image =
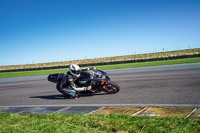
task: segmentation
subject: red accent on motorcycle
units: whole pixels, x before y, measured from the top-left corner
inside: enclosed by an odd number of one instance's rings
[[[101,85],[104,85],[105,82],[103,81],[102,80]]]

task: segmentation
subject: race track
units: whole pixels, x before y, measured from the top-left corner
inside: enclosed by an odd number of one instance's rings
[[[91,95],[81,95],[77,100],[73,99],[66,98],[55,89],[55,84],[48,82],[46,78],[48,76],[38,76],[15,78],[10,78],[0,79],[0,106],[30,106],[53,105],[112,105],[150,105],[189,105],[200,106],[200,63],[193,63],[191,64],[172,65],[162,66],[147,67],[111,70],[106,71],[111,75],[111,80],[116,82],[120,85],[121,89],[119,93],[110,95],[104,93]]]

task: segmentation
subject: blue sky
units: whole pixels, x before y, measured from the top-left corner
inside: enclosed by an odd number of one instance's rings
[[[200,0],[0,0],[0,65],[12,65],[62,61],[103,57],[145,53],[159,52],[165,50],[171,51],[172,50],[194,48],[200,48]]]

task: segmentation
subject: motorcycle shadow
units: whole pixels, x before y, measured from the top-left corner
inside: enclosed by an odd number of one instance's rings
[[[61,94],[59,95],[50,95],[44,96],[46,95],[40,96],[34,96],[29,98],[35,98],[46,99],[53,100],[58,99],[56,100],[65,99],[67,98],[68,99],[70,99],[70,96],[69,98],[68,97]]]
[[[61,94],[57,95],[50,95],[44,96],[46,95],[41,96],[37,96],[29,97],[30,98],[38,98],[42,99],[55,100],[60,100],[65,99],[63,100],[70,99],[71,99],[70,96],[66,96]],[[89,97],[97,95],[108,95],[105,93],[101,93],[89,94],[85,94],[81,93],[80,95],[79,93],[79,98],[84,97]]]

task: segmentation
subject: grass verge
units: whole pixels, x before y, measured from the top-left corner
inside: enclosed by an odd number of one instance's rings
[[[107,115],[98,115],[100,114],[85,116],[87,115],[79,114],[72,115],[68,114],[60,114],[56,113],[50,114],[44,114],[40,115],[34,114],[28,114],[24,115],[20,114],[0,113],[0,128],[2,133],[7,132],[26,132],[31,133],[35,132],[46,133],[60,133],[64,132],[71,133],[109,133],[116,132],[120,133],[135,132],[158,132],[183,133],[190,133],[188,132],[196,133],[200,132],[200,121],[196,118],[192,117],[186,118],[171,117],[171,118],[167,117],[163,118],[159,117],[134,117],[127,115],[119,115],[115,114]]]
[[[131,63],[117,64],[109,65],[95,66],[96,68],[100,70],[117,69],[126,68],[139,67],[152,66],[165,65],[180,64],[187,63],[191,63],[200,62],[200,57],[196,57],[194,58],[177,59],[173,60],[155,61],[147,62]],[[62,68],[64,69],[58,69],[40,70],[30,71],[12,72],[4,72],[0,73],[0,78],[16,77],[27,76],[44,75],[46,75],[56,73],[64,73],[68,71],[66,68]]]

